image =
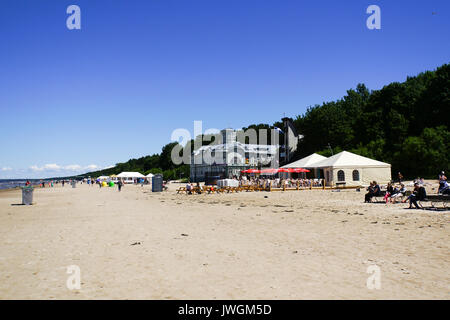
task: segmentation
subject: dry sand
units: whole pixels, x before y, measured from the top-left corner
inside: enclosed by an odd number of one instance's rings
[[[450,299],[449,211],[406,210],[407,205],[363,204],[363,192],[348,191],[336,192],[319,190],[198,195],[176,194],[174,190],[178,185],[174,184],[165,193],[151,193],[150,187],[125,186],[120,194],[116,188],[90,187],[84,184],[73,189],[69,186],[34,190],[34,206],[21,206],[20,190],[0,192],[0,299]],[[381,272],[381,289],[369,290],[366,285],[367,267],[373,264],[379,265]],[[69,290],[66,286],[68,265],[78,265],[81,271],[81,290]]]

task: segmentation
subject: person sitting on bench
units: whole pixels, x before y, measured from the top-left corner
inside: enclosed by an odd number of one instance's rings
[[[446,180],[442,181],[439,187],[438,193],[441,194],[445,195],[446,194],[450,194],[450,186]]]
[[[402,201],[404,203],[409,200],[409,205],[410,203],[409,209],[413,208],[412,207],[412,204],[414,204],[415,208],[418,209],[420,208],[417,202],[417,201],[421,201],[425,200],[426,196],[426,191],[424,187],[419,185],[418,183],[415,183],[414,188],[414,193],[412,194],[406,199]]]
[[[365,196],[365,202],[371,202],[372,197],[381,196],[381,189],[379,185],[378,185],[376,181],[373,181],[368,188],[368,192],[369,191]]]
[[[396,191],[390,182],[389,182],[387,186],[386,193],[385,192],[384,199],[387,204],[389,200],[388,200]]]
[[[191,183],[187,183],[186,188],[186,190],[188,194],[192,194],[192,187]]]
[[[364,201],[365,203],[370,202],[371,199],[373,195],[374,188],[372,182],[370,182],[370,184],[368,188],[367,189],[368,193],[365,194],[365,201]]]
[[[397,199],[403,197],[405,195],[406,191],[406,189],[403,183],[402,182],[400,189],[401,190],[394,189],[394,193],[391,195],[391,199],[392,203],[396,203]]]

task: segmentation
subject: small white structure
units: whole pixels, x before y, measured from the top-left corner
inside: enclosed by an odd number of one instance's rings
[[[288,164],[282,167],[283,168],[313,168],[310,166],[320,161],[327,159],[327,158],[323,156],[316,153],[314,153],[306,157],[296,161]]]
[[[142,174],[138,172],[123,172],[116,176],[120,179],[125,183],[135,183],[133,182],[137,179],[144,178],[146,177]]]
[[[150,172],[147,176],[146,174],[146,178],[149,184],[153,183],[152,182],[152,177],[155,176],[151,173]]]
[[[282,167],[283,168],[302,168],[313,169],[315,178],[316,177],[320,177],[319,173],[320,169],[316,168],[313,167],[314,164],[320,161],[327,159],[327,158],[323,156],[316,153],[314,153],[310,155],[301,159],[288,164]]]
[[[235,179],[224,179],[220,180],[217,180],[217,186],[220,187],[238,187],[239,185],[239,181]]]
[[[97,179],[101,181],[105,181],[110,180],[110,177],[108,176],[101,176],[97,178]]]
[[[314,168],[323,169],[327,187],[340,185],[347,186],[365,186],[369,185],[371,181],[376,181],[380,184],[384,184],[391,181],[391,165],[387,163],[382,162],[358,155],[343,150],[342,152],[318,162],[310,164],[310,168]]]

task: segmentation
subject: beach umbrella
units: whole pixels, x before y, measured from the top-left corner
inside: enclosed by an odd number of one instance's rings
[[[261,171],[256,169],[249,169],[245,170],[241,171],[241,172],[246,173],[261,173]]]
[[[278,169],[270,168],[266,169],[261,170],[261,173],[266,174],[274,174],[278,172]]]
[[[310,172],[311,171],[306,169],[300,168],[293,168],[291,172],[300,173],[306,172]]]
[[[290,171],[293,169],[287,168],[281,168],[277,169],[277,172],[282,172],[289,173],[294,171]]]

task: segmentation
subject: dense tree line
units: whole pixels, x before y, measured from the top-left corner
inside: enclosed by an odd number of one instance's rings
[[[407,177],[435,177],[439,171],[449,169],[450,139],[450,65],[446,64],[433,71],[424,72],[414,77],[408,77],[404,83],[393,82],[379,90],[370,91],[364,84],[358,84],[356,89],[350,89],[342,99],[309,107],[306,112],[293,119],[297,131],[305,137],[299,142],[295,160],[315,152],[327,156],[345,150],[392,164],[393,176],[399,170]],[[117,174],[123,171],[138,171],[145,174],[152,173],[163,173],[165,179],[187,178],[189,174],[189,164],[174,165],[171,159],[171,153],[177,142],[164,145],[160,154],[151,155],[121,163],[112,168],[85,174],[92,176]],[[272,124],[254,124],[242,129],[271,129],[275,127],[282,128],[282,122],[278,121]],[[199,145],[206,145],[213,142],[214,138],[198,135]],[[195,142],[191,140],[185,147],[184,152],[192,152]],[[283,141],[282,134],[279,141]]]
[[[354,89],[347,91],[347,95],[339,100],[308,108],[305,114],[299,116],[294,120],[295,128],[305,136],[300,142],[296,157],[300,158],[316,151],[328,157],[332,151],[327,147],[329,143],[334,153],[345,150],[392,164],[393,173],[400,171],[407,177],[436,177],[438,172],[449,168],[450,140],[450,114],[450,65],[446,64],[434,71],[422,73],[415,77],[408,77],[404,83],[392,83],[379,90],[370,91],[361,83]]]

